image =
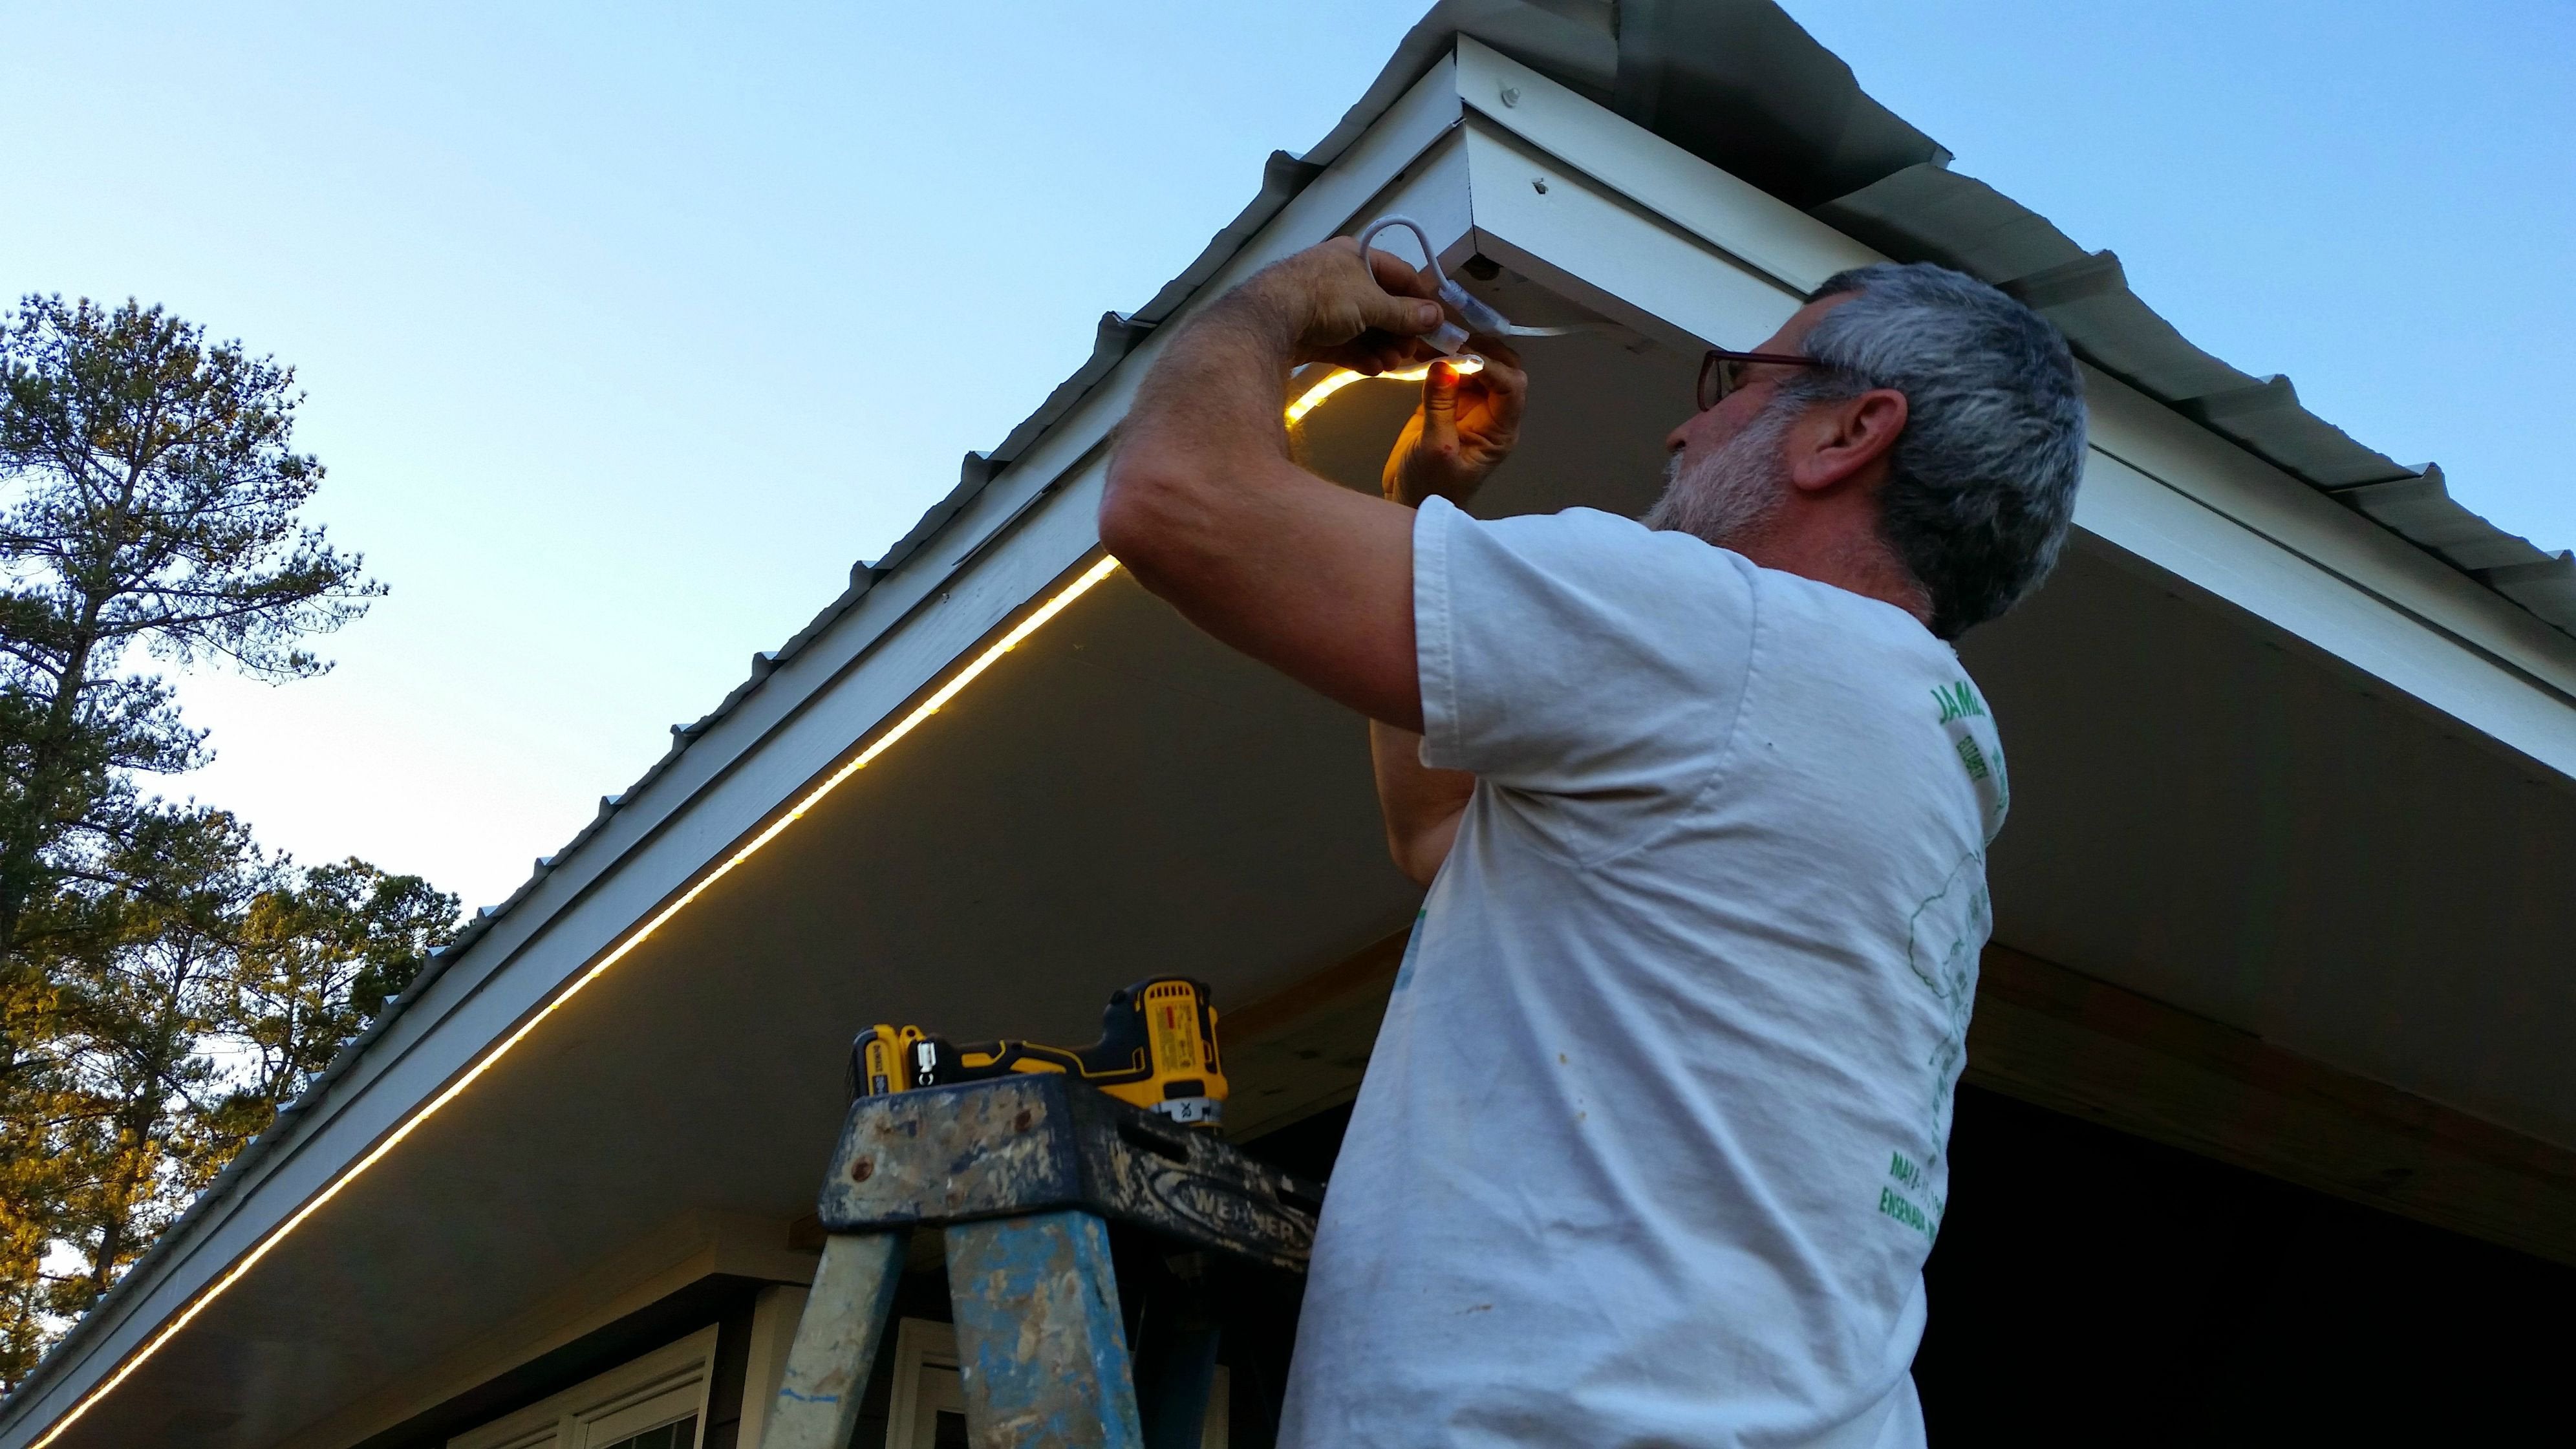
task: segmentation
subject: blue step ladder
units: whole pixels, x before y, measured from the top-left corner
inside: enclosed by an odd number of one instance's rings
[[[1147,1442],[1110,1253],[1108,1222],[1133,1224],[1176,1246],[1302,1275],[1310,1255],[1322,1187],[1256,1161],[1206,1132],[1136,1108],[1062,1074],[1031,1074],[859,1099],[849,1113],[819,1199],[825,1248],[759,1449],[848,1449],[870,1373],[881,1348],[913,1230],[938,1229],[943,1235],[969,1441],[977,1449],[1194,1449],[1216,1357],[1213,1330],[1151,1388],[1157,1442]]]

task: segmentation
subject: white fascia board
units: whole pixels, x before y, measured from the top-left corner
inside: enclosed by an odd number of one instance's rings
[[[2075,524],[2127,554],[2200,587],[2557,774],[2576,779],[2576,643],[2402,539],[2123,384],[2088,369],[2091,453]],[[1831,273],[1884,257],[1543,77],[1467,41],[1459,64],[1477,248],[1646,335],[1683,345],[1750,346],[1767,335]]]
[[[1885,260],[1884,256],[1666,140],[1471,38],[1461,37],[1456,53],[1459,101],[1498,131],[1516,135],[1553,159],[1551,164],[1581,173],[1599,190],[1661,220],[1801,301],[1836,272]]]
[[[1093,556],[1105,442],[1172,323],[1138,347],[1082,404],[999,475],[947,527],[715,725],[445,971],[318,1103],[292,1121],[289,1139],[235,1185],[105,1310],[113,1320],[86,1330],[77,1357],[12,1399],[0,1420],[0,1449],[35,1438],[208,1286],[376,1146],[643,921],[755,833],[951,667]],[[1451,253],[1470,235],[1453,64],[1444,60],[1317,177],[1210,281],[1175,322],[1263,266],[1390,210],[1410,213]],[[900,747],[876,768],[903,768]]]
[[[1557,158],[1473,117],[1463,128],[1477,244],[1482,253],[1619,322],[1678,350],[1712,344],[1747,348],[1777,328],[1804,299],[1699,237],[1670,224]]]
[[[2279,544],[2353,587],[2515,674],[2565,707],[2576,704],[2576,641],[2396,533],[2337,502],[2154,400],[2088,367],[2086,383],[2094,447],[2249,532]],[[2080,494],[2078,523],[2086,523]]]
[[[2267,623],[2566,778],[2576,779],[2576,704],[2570,697],[2425,620],[2413,610],[2228,517],[2191,488],[2174,486],[2129,464],[2110,450],[2096,447],[2089,461],[2077,505],[2076,526],[2129,554],[2245,609]],[[2318,506],[2341,513],[2339,506],[2319,497]]]

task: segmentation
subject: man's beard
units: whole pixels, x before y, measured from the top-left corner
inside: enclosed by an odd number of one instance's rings
[[[1668,457],[1663,494],[1641,520],[1649,528],[1690,534],[1716,545],[1733,548],[1759,534],[1786,502],[1789,482],[1781,445],[1797,411],[1774,402],[1737,434],[1701,458],[1685,475],[1680,452]]]

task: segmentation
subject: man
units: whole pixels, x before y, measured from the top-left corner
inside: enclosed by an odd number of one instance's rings
[[[1440,313],[1411,269],[1342,240],[1282,261],[1209,307],[1170,341],[1132,406],[1101,509],[1102,539],[1140,580],[1213,635],[1370,716],[1381,799],[1397,864],[1429,887],[1339,1159],[1309,1281],[1281,1442],[1289,1446],[1921,1444],[1924,1430],[1908,1369],[1926,1316],[1921,1275],[1947,1190],[1946,1135],[1987,913],[1983,853],[2008,803],[1995,726],[1946,641],[2010,606],[2046,574],[2062,541],[2084,450],[2080,381],[2061,338],[2029,310],[1969,278],[1928,266],[1870,268],[1835,278],[1753,354],[1711,354],[1695,414],[1671,433],[1668,489],[1642,523],[1587,510],[1480,523],[1457,507],[1509,452],[1525,386],[1507,351],[1465,380],[1436,366],[1377,501],[1294,467],[1278,407],[1284,368],[1314,358],[1374,370],[1413,356]]]

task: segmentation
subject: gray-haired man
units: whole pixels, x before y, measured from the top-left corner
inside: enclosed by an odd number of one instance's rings
[[[1100,516],[1103,541],[1149,586],[1214,635],[1369,715],[1389,839],[1399,866],[1429,887],[1338,1163],[1306,1298],[1282,1439],[1287,1446],[1921,1444],[1924,1431],[1908,1368],[1926,1316],[1921,1275],[1947,1190],[1946,1135],[1987,913],[1983,855],[2007,808],[2003,755],[1984,703],[1945,641],[2007,608],[2045,575],[2063,539],[2084,449],[2080,380],[2061,338],[2030,311],[1973,280],[1932,267],[1875,267],[1837,277],[1753,354],[1710,354],[1697,413],[1672,433],[1669,487],[1643,524],[1587,510],[1480,523],[1456,507],[1510,451],[1525,385],[1508,357],[1464,380],[1437,366],[1376,501],[1346,492],[1290,463],[1277,407],[1283,368],[1316,357],[1372,369],[1412,355],[1437,317],[1410,268],[1339,241],[1279,263],[1213,305],[1172,341],[1132,408]]]

